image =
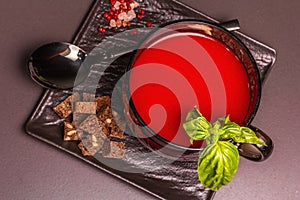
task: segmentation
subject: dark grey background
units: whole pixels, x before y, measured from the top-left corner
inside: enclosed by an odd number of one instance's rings
[[[90,166],[61,151],[43,143],[25,134],[23,126],[41,96],[43,90],[28,78],[26,71],[26,59],[33,49],[42,44],[53,41],[71,41],[93,0],[29,0],[25,1],[15,0],[0,1],[0,57],[1,65],[0,69],[1,129],[0,199],[149,199],[154,198],[137,189]],[[232,182],[227,186],[220,189],[215,196],[215,200],[230,199],[234,200],[247,199],[286,199],[291,200],[300,199],[300,131],[300,111],[299,91],[300,79],[300,28],[299,24],[300,14],[300,1],[296,0],[251,0],[180,0],[191,6],[221,21],[238,18],[241,25],[241,31],[271,46],[277,50],[278,56],[273,70],[264,86],[260,108],[253,124],[268,132],[275,143],[275,149],[271,158],[261,163],[255,163],[241,158],[238,171]]]

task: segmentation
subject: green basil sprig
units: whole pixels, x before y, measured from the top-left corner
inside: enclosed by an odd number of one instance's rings
[[[201,154],[198,160],[198,176],[199,180],[203,186],[211,189],[212,190],[217,190],[231,181],[237,170],[239,162],[239,154],[237,148],[230,142],[224,139],[231,139],[239,143],[245,143],[258,144],[266,146],[264,142],[260,140],[250,128],[246,127],[242,127],[235,123],[230,121],[229,116],[222,118],[220,118],[212,124],[203,116],[195,106],[188,114],[186,118],[186,121],[183,126],[187,134],[190,138],[191,143],[195,140],[205,140],[207,146],[206,147]]]

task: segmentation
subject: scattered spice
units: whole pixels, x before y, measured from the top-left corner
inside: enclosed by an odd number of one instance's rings
[[[143,16],[144,15],[138,14],[137,17],[139,20],[142,20]]]
[[[145,10],[141,9],[138,11],[139,14],[144,15],[145,14]]]
[[[134,10],[138,7],[139,7],[139,3],[137,1],[131,0],[109,0],[110,4],[110,10],[106,12],[102,15],[104,19],[108,22],[109,27],[113,30],[115,30],[118,28],[123,27],[127,27],[131,26],[130,20],[131,21],[136,18],[140,20],[142,20],[146,12],[144,9],[140,9],[137,11]],[[106,30],[102,24],[98,29],[98,32],[103,33],[107,32],[106,31]],[[151,28],[152,24],[151,22],[147,22],[146,26]]]
[[[151,22],[147,22],[146,25],[147,27],[151,27],[152,25],[152,23]]]
[[[98,32],[105,33],[106,31],[106,29],[102,27],[99,27],[98,30]]]

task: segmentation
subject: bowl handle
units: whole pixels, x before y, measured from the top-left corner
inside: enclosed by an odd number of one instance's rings
[[[240,25],[238,19],[233,19],[233,20],[222,22],[218,25],[220,25],[224,28],[228,30],[229,31],[235,31],[240,29]]]
[[[259,138],[264,141],[267,145],[267,146],[246,143],[236,144],[237,145],[240,156],[253,161],[263,161],[267,159],[272,153],[274,146],[274,145],[270,137],[265,133],[261,130],[251,125],[248,127],[253,130],[258,138]]]

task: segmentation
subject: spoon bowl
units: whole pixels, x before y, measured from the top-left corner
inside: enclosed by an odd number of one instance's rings
[[[28,63],[28,67],[31,78],[37,83],[43,87],[50,89],[70,89],[74,87],[75,79],[77,85],[81,82],[87,77],[89,70],[81,68],[80,67],[87,55],[85,51],[78,47],[72,44],[61,42],[53,42],[41,46],[34,51],[30,57]]]

